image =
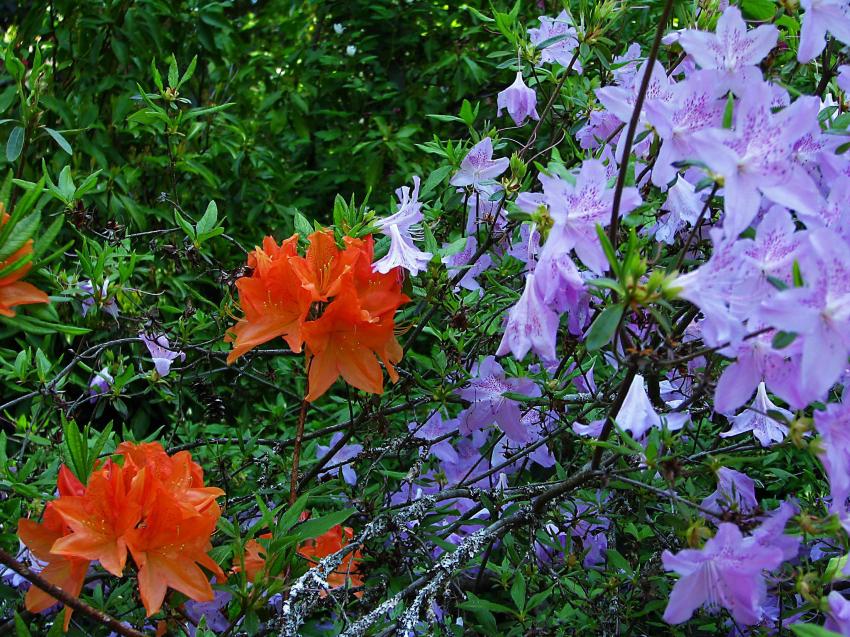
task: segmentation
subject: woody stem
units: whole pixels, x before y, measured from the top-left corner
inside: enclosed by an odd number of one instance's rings
[[[70,594],[46,580],[40,575],[31,570],[6,551],[0,549],[0,563],[14,571],[29,581],[34,585],[67,606],[89,617],[99,623],[106,626],[116,633],[128,637],[145,637],[145,634],[120,622],[113,617],[87,604],[77,597]]]
[[[302,401],[293,448],[292,470],[290,482],[290,491],[289,504],[292,505],[296,500],[298,496],[298,477],[301,447],[303,442],[305,422],[308,403],[305,392],[305,397]]]

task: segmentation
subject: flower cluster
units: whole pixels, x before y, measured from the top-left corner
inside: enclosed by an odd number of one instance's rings
[[[222,513],[215,499],[225,494],[221,489],[204,486],[203,471],[186,450],[169,456],[158,443],[124,443],[116,449],[115,459],[109,458],[93,471],[84,485],[65,465],[61,467],[57,483],[59,497],[48,503],[41,523],[31,519],[19,519],[18,535],[36,558],[45,564],[41,576],[70,594],[78,596],[92,561],[97,561],[107,572],[119,577],[124,575],[129,551],[136,565],[139,592],[148,617],[160,609],[168,588],[172,588],[197,601],[212,601],[213,593],[208,577],[200,567],[204,567],[222,581],[225,575],[216,562],[209,557],[210,538]],[[56,600],[34,586],[26,596],[26,608],[34,613],[55,605]],[[71,609],[66,609],[65,621],[66,630],[71,616]]]
[[[401,277],[396,269],[384,273],[373,270],[373,242],[371,236],[361,239],[344,237],[345,249],[339,250],[332,229],[311,233],[305,257],[297,253],[298,235],[294,235],[278,245],[270,236],[249,255],[248,264],[253,273],[237,281],[240,303],[245,315],[233,328],[227,339],[235,344],[227,359],[230,363],[257,346],[278,337],[283,338],[295,354],[306,348],[309,389],[307,400],[314,401],[324,393],[339,376],[356,388],[373,393],[383,393],[383,378],[378,359],[383,362],[392,380],[397,380],[394,364],[400,361],[403,353],[395,335],[394,313],[410,299],[401,292]]]

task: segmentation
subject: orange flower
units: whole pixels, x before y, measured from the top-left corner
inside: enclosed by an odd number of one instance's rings
[[[214,597],[208,580],[197,564],[203,565],[223,581],[224,573],[207,554],[211,547],[210,537],[222,512],[214,500],[225,493],[219,489],[203,486],[203,472],[187,451],[169,456],[158,443],[135,444],[124,442],[117,448],[116,455],[123,456],[123,466],[110,459],[95,469],[85,486],[64,466],[60,469],[58,480],[59,498],[48,504],[42,524],[23,519],[19,521],[19,536],[38,558],[49,563],[41,575],[71,594],[78,595],[90,561],[96,560],[113,575],[122,576],[129,551],[138,568],[138,585],[148,616],[158,612],[169,586],[198,601],[210,601]],[[27,609],[36,612],[51,605],[53,599],[32,589],[26,600]]]
[[[14,306],[44,303],[50,303],[47,294],[30,284],[19,280],[27,274],[32,267],[31,263],[20,264],[19,262],[29,257],[33,251],[31,238],[24,245],[5,260],[0,262],[0,273],[8,268],[15,270],[5,276],[0,277],[0,315],[10,317],[15,316]],[[8,221],[9,215],[3,212],[0,205],[0,229]]]
[[[70,529],[56,511],[52,502],[47,504],[41,524],[29,519],[19,519],[18,524],[18,536],[38,560],[47,563],[41,571],[41,576],[71,595],[79,596],[91,560],[78,557],[69,557],[52,553],[52,547],[56,541],[69,533]],[[54,605],[57,600],[37,587],[31,586],[25,598],[25,605],[28,610],[35,613],[40,612]],[[81,484],[66,467],[62,465],[59,475],[58,486],[60,497],[80,494]],[[67,632],[73,610],[69,607],[65,607],[64,628]]]
[[[378,360],[383,362],[392,380],[398,380],[394,365],[401,360],[403,352],[394,335],[394,312],[410,299],[401,292],[401,279],[398,270],[383,274],[372,272],[373,242],[371,235],[363,239],[345,237],[343,251],[337,246],[332,228],[312,233],[309,237],[310,243],[304,258],[296,254],[297,234],[279,246],[268,236],[262,251],[256,250],[249,259],[249,265],[254,268],[253,276],[240,279],[237,283],[246,317],[235,327],[236,345],[228,357],[228,364],[252,348],[278,335],[284,335],[293,351],[298,353],[306,341],[309,366],[309,389],[306,400],[313,401],[322,396],[338,377],[361,390],[373,393],[383,393],[383,374]],[[308,316],[318,318],[308,321]]]
[[[244,569],[248,581],[253,583],[265,566],[267,557],[267,552],[265,547],[255,539],[250,539],[245,545],[245,552],[243,557]],[[241,571],[242,567],[237,558],[234,558],[233,572],[237,573]],[[272,533],[265,533],[257,537],[260,539],[271,539]]]
[[[303,287],[310,292],[313,301],[325,301],[339,293],[343,286],[345,276],[360,256],[358,249],[346,250],[341,252],[336,245],[333,230],[327,229],[312,233],[308,238],[310,243],[305,257],[295,256],[290,259],[293,268],[300,279]]]
[[[249,255],[248,264],[253,270],[251,277],[242,277],[236,283],[242,308],[246,316],[231,329],[235,336],[226,335],[225,342],[235,342],[235,346],[228,356],[226,363],[230,364],[246,352],[277,337],[283,337],[294,352],[300,352],[302,340],[300,330],[310,308],[311,294],[301,286],[301,280],[294,270],[292,260],[296,257],[297,235],[293,235],[279,246],[272,237],[265,237],[262,249],[257,248]]]
[[[320,537],[307,541],[299,547],[298,553],[310,562],[311,567],[316,565],[322,559],[344,548],[350,541],[353,536],[353,529],[336,525]],[[327,581],[331,588],[344,587],[348,581],[352,587],[359,587],[363,585],[362,577],[359,573],[357,562],[361,561],[361,554],[358,549],[347,554],[342,560],[336,570],[329,574]],[[358,591],[355,595],[359,596],[363,593]]]
[[[381,318],[363,319],[370,314],[361,307],[358,297],[353,291],[347,291],[334,299],[319,319],[305,324],[303,330],[310,358],[307,401],[314,401],[323,394],[339,376],[355,387],[371,393],[383,393],[383,375],[376,356],[382,360],[392,380],[396,381],[398,377],[393,365],[401,359],[402,351],[395,337],[392,315]]]

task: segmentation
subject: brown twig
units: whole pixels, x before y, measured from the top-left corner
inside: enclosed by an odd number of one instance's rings
[[[0,563],[14,571],[29,581],[35,586],[47,593],[65,605],[85,615],[125,637],[145,637],[145,634],[120,622],[113,617],[93,607],[49,582],[38,574],[31,570],[6,551],[0,549]]]

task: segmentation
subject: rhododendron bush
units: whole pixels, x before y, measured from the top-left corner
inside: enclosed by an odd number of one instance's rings
[[[33,635],[795,635],[802,637],[850,636],[850,409],[843,395],[850,383],[850,2],[846,0],[588,0],[494,3],[253,1],[155,3],[56,0],[7,9],[0,103],[0,202],[0,634]]]

